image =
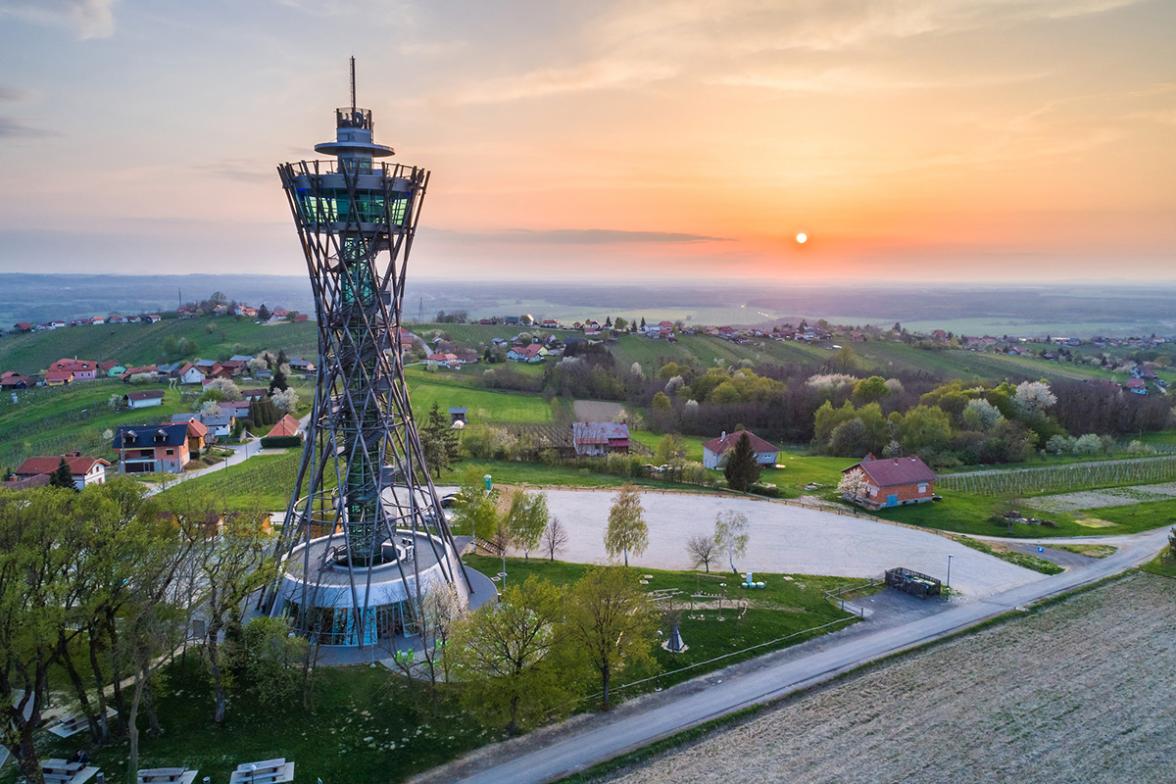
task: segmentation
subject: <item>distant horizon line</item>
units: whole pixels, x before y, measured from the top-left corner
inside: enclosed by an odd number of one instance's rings
[[[706,277],[666,280],[662,278],[632,278],[622,282],[610,283],[580,278],[568,278],[538,282],[531,279],[463,277],[460,281],[449,277],[418,276],[410,282],[449,285],[453,286],[501,283],[533,287],[547,287],[570,284],[599,288],[632,287],[654,285],[664,288],[680,288],[702,285],[731,288],[748,285],[771,285],[777,287],[804,288],[826,287],[849,288],[946,288],[972,287],[979,289],[1032,288],[1050,287],[1067,288],[1094,286],[1117,289],[1139,289],[1171,286],[1176,288],[1176,277],[1149,281],[1106,280],[1097,278],[1073,280],[1060,283],[1055,280],[1014,280],[1002,282],[987,280],[949,280],[937,281],[881,280],[850,281],[840,280],[782,280],[771,278],[714,279]],[[226,272],[162,273],[132,273],[26,272],[0,271],[0,277],[42,278],[48,277],[95,278],[276,278],[305,281],[305,276],[296,274]]]

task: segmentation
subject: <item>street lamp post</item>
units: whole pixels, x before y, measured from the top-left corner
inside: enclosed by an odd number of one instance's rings
[[[953,556],[950,553],[947,557],[948,561],[947,566],[947,573],[946,586],[950,591],[951,564]]]

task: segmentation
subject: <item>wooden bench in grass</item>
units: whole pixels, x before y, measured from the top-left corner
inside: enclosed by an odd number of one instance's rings
[[[63,718],[57,723],[48,729],[50,733],[62,738],[68,738],[88,728],[88,721],[84,715],[77,714]],[[112,707],[108,706],[106,710],[106,717],[109,719],[117,716],[117,711]]]
[[[137,773],[138,784],[193,784],[198,770],[179,767],[180,768],[163,768],[139,769]]]
[[[49,759],[42,762],[42,775],[46,784],[82,784],[97,774],[99,769],[94,766],[87,766],[79,762],[71,762],[60,759]]]
[[[294,776],[294,762],[281,758],[251,763],[242,763],[231,773],[230,784],[279,784],[292,781]]]

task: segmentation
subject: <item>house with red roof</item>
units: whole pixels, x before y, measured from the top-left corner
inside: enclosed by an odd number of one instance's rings
[[[31,333],[35,328],[34,324],[27,322],[19,322],[14,324],[14,331],[21,333]]]
[[[703,447],[703,466],[709,469],[718,469],[725,463],[725,457],[735,446],[743,435],[747,434],[758,464],[771,467],[776,465],[778,456],[779,448],[775,445],[749,431],[742,430],[729,433],[725,431],[717,438],[704,442]]]
[[[507,354],[507,358],[513,361],[533,364],[541,362],[548,353],[546,347],[538,343],[533,343],[528,345],[512,347]]]
[[[273,427],[267,434],[266,438],[277,438],[300,437],[303,435],[302,428],[299,420],[290,414],[285,414]]]
[[[62,460],[68,465],[75,487],[80,490],[89,485],[106,483],[106,468],[111,465],[107,460],[83,455],[79,451],[63,455],[29,457],[14,472],[15,479],[27,480],[40,475],[50,476],[57,470]]]
[[[628,425],[623,423],[603,422],[574,422],[572,426],[572,437],[575,453],[579,456],[602,456],[614,452],[627,453],[630,445]]]
[[[73,374],[73,382],[80,382],[97,380],[99,368],[97,361],[79,359],[75,358],[62,358],[52,363],[49,368],[49,372],[67,371]]]
[[[5,371],[0,374],[0,389],[6,390],[25,389],[34,385],[34,380],[28,377],[14,371]]]
[[[64,370],[49,370],[44,375],[44,381],[46,386],[61,386],[73,383],[74,379],[74,373]]]
[[[860,462],[843,470],[841,488],[843,495],[847,500],[872,510],[903,505],[928,502],[935,499],[934,484],[937,475],[917,456],[910,456],[877,459],[871,453]]]

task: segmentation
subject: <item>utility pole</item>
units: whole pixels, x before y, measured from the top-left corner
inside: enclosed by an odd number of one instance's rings
[[[947,572],[946,587],[950,590],[951,564],[953,556],[950,553],[947,557],[948,560],[947,565]]]

